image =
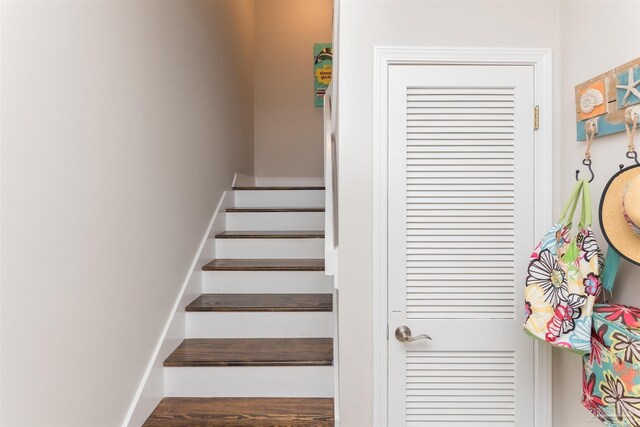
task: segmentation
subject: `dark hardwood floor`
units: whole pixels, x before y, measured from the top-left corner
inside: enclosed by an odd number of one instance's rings
[[[235,338],[233,339],[185,339],[164,361],[164,367],[207,366],[323,366],[332,365],[333,357],[333,338]]]
[[[206,264],[202,269],[205,271],[324,271],[324,259],[216,259]]]
[[[305,312],[328,311],[332,310],[332,294],[202,294],[186,307],[186,312],[257,312],[261,311],[272,312]]]
[[[316,238],[324,238],[324,231],[225,231],[215,235],[215,237],[219,239],[243,239],[241,238],[250,239],[293,239]]]
[[[239,191],[246,190],[325,190],[325,186],[265,186],[236,186],[231,189]]]
[[[328,398],[171,398],[163,399],[142,427],[176,427],[181,426],[228,427],[332,427],[334,423],[334,410],[333,399]]]
[[[234,213],[283,213],[292,212],[296,213],[325,212],[325,208],[243,208],[236,207],[232,208],[227,208],[225,212]]]

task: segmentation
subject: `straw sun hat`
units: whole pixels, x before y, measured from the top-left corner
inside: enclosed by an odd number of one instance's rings
[[[605,188],[600,204],[600,225],[607,242],[624,258],[640,266],[640,165],[635,165],[620,171],[612,177]]]

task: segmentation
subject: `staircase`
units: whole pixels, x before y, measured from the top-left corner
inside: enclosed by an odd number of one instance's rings
[[[225,210],[226,230],[216,234],[214,241],[216,258],[202,267],[202,294],[186,307],[186,339],[164,360],[164,377],[165,397],[145,422],[143,426],[296,426],[321,427],[334,426],[333,382],[333,307],[331,282],[324,274],[324,187],[233,187],[234,206]]]

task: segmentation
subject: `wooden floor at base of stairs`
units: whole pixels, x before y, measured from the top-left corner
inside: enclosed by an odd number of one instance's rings
[[[142,427],[176,427],[180,426],[227,427],[334,427],[334,406],[332,398],[178,398],[168,397],[163,399]]]

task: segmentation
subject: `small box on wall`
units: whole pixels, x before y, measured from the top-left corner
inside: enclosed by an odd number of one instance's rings
[[[331,82],[332,74],[332,65],[333,53],[332,44],[328,43],[316,43],[313,48],[314,58],[314,105],[321,108],[324,104],[324,95],[328,86]]]

